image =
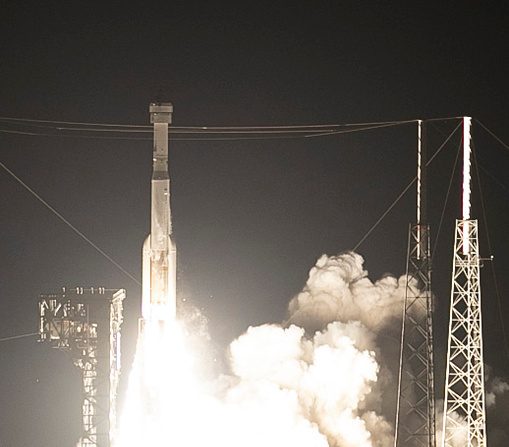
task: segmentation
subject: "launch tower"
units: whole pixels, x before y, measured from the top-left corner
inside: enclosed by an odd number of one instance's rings
[[[63,288],[60,293],[39,295],[39,342],[47,343],[54,348],[66,351],[70,354],[75,365],[80,369],[82,377],[82,423],[83,431],[77,447],[108,447],[112,445],[116,423],[116,401],[120,370],[120,327],[122,323],[122,303],[127,293],[123,289],[87,288],[78,287],[73,289]]]

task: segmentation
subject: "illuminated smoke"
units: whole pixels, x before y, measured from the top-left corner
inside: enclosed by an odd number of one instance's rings
[[[385,277],[373,284],[367,277],[362,257],[353,252],[331,257],[322,256],[311,270],[305,288],[290,302],[288,321],[283,325],[269,324],[250,328],[229,346],[230,372],[210,380],[204,380],[189,345],[188,329],[176,324],[165,328],[147,326],[144,337],[139,341],[135,363],[131,374],[126,407],[122,416],[118,447],[177,445],[181,447],[216,446],[232,447],[237,445],[276,447],[287,445],[298,447],[389,447],[392,443],[392,415],[382,415],[383,387],[395,381],[389,370],[380,361],[379,332],[388,331],[401,316],[404,282],[392,277]]]
[[[404,297],[404,276],[399,280],[389,275],[373,283],[367,276],[367,271],[363,269],[363,259],[360,255],[353,252],[348,253],[330,257],[324,255],[320,257],[310,272],[308,280],[302,292],[292,299],[289,305],[289,322],[297,324],[309,330],[320,330],[328,323],[334,321],[360,321],[366,327],[373,331],[378,331],[394,323],[395,319],[401,319],[402,304]]]
[[[399,335],[405,289],[405,277],[397,278],[387,275],[373,283],[368,277],[368,272],[363,268],[364,260],[358,253],[348,252],[335,256],[321,256],[309,273],[309,277],[303,290],[292,299],[289,305],[289,317],[286,324],[297,324],[305,329],[309,333],[326,330],[330,332],[330,322],[342,322],[348,330],[346,334],[356,345],[358,349],[371,351],[378,364],[377,380],[371,383],[370,391],[353,411],[362,416],[371,439],[371,444],[351,444],[356,445],[388,446],[393,444],[393,431],[392,424],[396,399],[396,390],[397,370],[399,359]],[[351,445],[338,443],[333,446]]]
[[[487,389],[485,397],[486,401],[486,407],[490,408],[495,406],[499,397],[502,397],[504,394],[509,395],[509,384],[499,377],[492,377],[492,369],[487,366],[485,371],[486,377],[486,389]]]
[[[468,443],[467,437],[468,433],[467,423],[466,423],[465,419],[456,412],[452,412],[450,415],[451,419],[455,420],[458,424],[458,428],[455,432],[452,438],[449,439],[448,443],[453,447],[465,447]],[[436,400],[436,412],[437,416],[436,421],[437,421],[436,430],[436,446],[442,446],[443,438],[443,416],[444,404],[443,400]]]

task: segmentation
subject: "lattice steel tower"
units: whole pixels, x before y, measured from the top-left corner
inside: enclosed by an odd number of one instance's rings
[[[427,161],[426,126],[420,119],[418,125],[417,166],[417,223],[409,225],[404,312],[402,326],[399,375],[395,435],[394,447],[435,447],[435,417],[433,355],[433,339],[432,316],[433,309],[431,284],[430,231],[426,221],[426,165]]]
[[[458,445],[469,447],[487,447],[485,415],[484,374],[483,353],[480,274],[480,265],[477,220],[470,220],[470,162],[471,118],[463,118],[463,154],[464,158],[463,171],[463,219],[456,222],[449,328],[446,379],[444,404],[443,439],[442,446],[447,447]]]

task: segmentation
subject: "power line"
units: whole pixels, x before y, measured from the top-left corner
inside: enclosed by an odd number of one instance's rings
[[[418,121],[416,119],[410,120],[400,120],[372,122],[350,123],[311,124],[297,125],[247,126],[172,126],[171,129],[176,130],[200,130],[204,131],[217,130],[256,130],[277,129],[281,130],[308,129],[317,129],[331,127],[373,126],[372,125],[405,123]],[[110,123],[100,123],[80,122],[30,119],[26,118],[0,117],[0,121],[7,121],[23,123],[35,123],[61,125],[74,126],[97,127],[108,127],[146,129],[152,129],[151,125],[116,124]]]
[[[122,266],[78,229],[61,214],[38,194],[31,188],[2,162],[0,160],[0,166],[31,194],[64,223],[103,256],[112,263],[122,272],[137,284],[141,286],[141,283],[130,273],[125,269]]]
[[[417,122],[417,119],[352,123],[309,124],[285,125],[248,126],[171,126],[172,141],[232,141],[255,140],[274,140],[321,137],[372,130],[382,128],[402,125]],[[134,136],[130,134],[143,134],[152,132],[152,126],[146,125],[83,122],[48,120],[8,117],[0,117],[0,122],[8,126],[22,126],[22,129],[10,128],[0,128],[0,133],[21,135],[106,140],[152,140],[148,137]],[[456,116],[451,118],[433,118],[428,121],[444,121],[457,119]],[[95,135],[106,133],[129,134],[129,136],[111,136]],[[47,130],[47,132],[38,132],[29,129],[34,128]],[[188,135],[183,137],[176,137],[172,135]],[[201,136],[196,138],[197,133]]]
[[[307,138],[315,136],[319,137],[346,133],[361,132],[381,128],[401,125],[415,122],[415,120],[407,120],[405,121],[384,122],[371,124],[320,125],[302,126],[276,126],[254,127],[173,127],[169,130],[171,135],[188,135],[184,137],[173,137],[171,141],[222,141],[256,139]],[[110,136],[106,137],[94,134],[115,133],[130,134],[148,133],[152,130],[138,129],[131,129],[84,127],[43,126],[29,124],[28,129],[0,128],[1,133],[37,136],[47,136],[70,137],[104,139],[149,140],[150,138],[135,136]],[[46,132],[30,130],[34,127],[45,130]],[[193,135],[201,135],[198,139]],[[80,131],[83,135],[75,134]],[[8,122],[3,124],[12,125]]]
[[[152,141],[152,137],[132,137],[92,135],[85,135],[73,134],[32,132],[0,129],[0,133],[33,136],[38,136],[58,138],[71,138],[84,139],[101,140],[148,141]],[[263,136],[250,136],[228,137],[186,137],[184,138],[174,137],[170,140],[173,142],[202,141],[243,141],[280,140],[284,139],[288,140],[305,138],[310,135],[279,134],[281,135]],[[341,133],[350,133],[350,131],[345,131]],[[359,132],[361,129],[357,129]]]
[[[394,126],[408,123],[406,122],[397,122],[393,123],[378,124],[367,126],[356,126],[358,127],[347,126],[350,130],[341,131],[333,128],[338,126],[305,127],[299,128],[268,127],[257,129],[231,128],[182,128],[172,127],[168,130],[170,134],[265,134],[313,134],[317,133],[318,135],[339,132],[352,132],[364,130],[369,130],[374,128]],[[72,127],[62,127],[36,126],[36,127],[61,131],[68,131],[72,132],[81,131],[93,132],[130,133],[152,133],[154,130],[132,130],[134,129],[121,130],[113,128],[94,128]],[[407,121],[412,123],[415,121]]]
[[[370,124],[330,125],[298,126],[273,126],[246,128],[244,127],[172,127],[168,130],[170,134],[300,134],[318,134],[318,136],[345,132],[353,132],[400,125],[415,122],[415,120],[392,122]],[[106,132],[139,133],[152,133],[153,129],[147,130],[137,130],[133,129],[121,130],[113,128],[94,128],[72,127],[58,127],[40,126],[38,127],[51,128],[60,131],[71,131]],[[349,130],[338,130],[338,128],[346,128]]]
[[[227,141],[260,140],[292,139],[303,138],[332,136],[335,135],[360,132],[401,125],[415,122],[413,121],[402,121],[398,122],[359,127],[351,127],[344,129],[332,130],[327,128],[327,131],[322,130],[305,129],[283,130],[268,129],[256,131],[228,130],[205,130],[201,132],[188,130],[180,131],[176,131],[172,127],[170,134],[196,135],[198,134],[206,136],[195,137],[191,136],[183,137],[172,137],[172,141]],[[78,138],[105,140],[152,140],[152,137],[122,136],[112,136],[94,135],[94,133],[102,133],[106,132],[121,133],[125,132],[114,129],[64,128],[45,126],[44,128],[55,133],[10,129],[0,129],[0,133],[34,136]],[[87,135],[77,134],[73,132],[87,132],[93,135]],[[240,135],[238,136],[222,136],[220,135]],[[72,134],[65,134],[68,130]],[[134,133],[129,130],[128,133]]]

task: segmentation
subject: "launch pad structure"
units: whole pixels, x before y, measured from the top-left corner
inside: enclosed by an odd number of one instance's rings
[[[82,378],[82,432],[77,447],[111,447],[116,426],[116,402],[120,371],[120,329],[122,322],[122,303],[126,296],[125,289],[87,288],[78,287],[76,288],[63,288],[61,292],[49,294],[41,294],[38,301],[39,313],[39,342],[47,344],[52,347],[69,353],[75,366],[79,368]]]

